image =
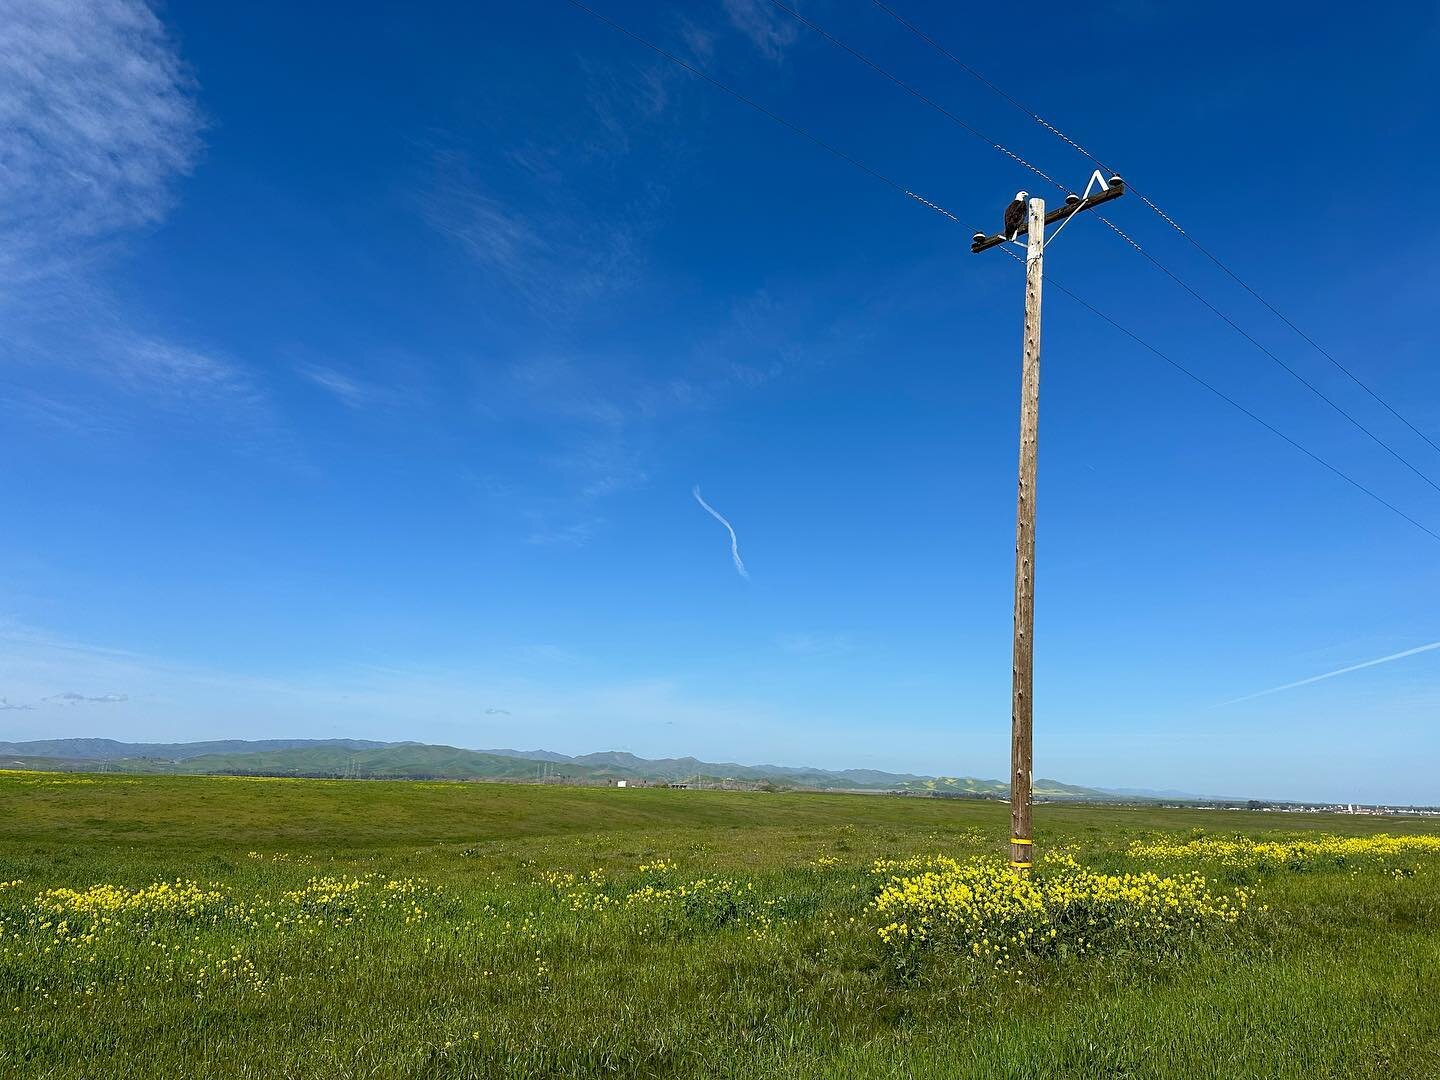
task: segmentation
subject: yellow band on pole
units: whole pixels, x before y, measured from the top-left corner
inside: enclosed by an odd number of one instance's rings
[[[1033,845],[1033,840],[1012,837],[1011,842],[1012,844],[1021,845]]]
[[[1031,868],[1033,864],[1027,861],[1012,861],[1012,867],[1017,868]]]

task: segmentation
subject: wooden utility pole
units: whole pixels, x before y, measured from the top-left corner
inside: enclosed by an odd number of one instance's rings
[[[1078,212],[1123,195],[1124,183],[1118,176],[1106,182],[1097,171],[1090,184],[1102,188],[1095,196],[1068,195],[1065,205],[1047,215],[1043,199],[1029,199],[1027,222],[1021,231],[1026,235],[1026,282],[1022,366],[1016,538],[1012,667],[1011,790],[1011,862],[1017,869],[1028,870],[1033,866],[1032,797],[1033,744],[1033,640],[1035,597],[1036,490],[1038,459],[1038,423],[1040,372],[1041,309],[1046,224],[1065,221]],[[1008,242],[1003,235],[975,234],[971,250],[977,253]]]
[[[1028,202],[1025,309],[1023,339],[1017,510],[1012,671],[1011,796],[1011,861],[1017,868],[1030,868],[1033,848],[1031,814],[1033,743],[1033,649],[1037,456],[1040,374],[1041,300],[1042,295],[1045,203],[1037,197]]]

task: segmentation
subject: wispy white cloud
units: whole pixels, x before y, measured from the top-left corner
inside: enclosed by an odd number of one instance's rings
[[[624,427],[645,406],[622,381],[624,373],[598,361],[580,362],[574,357],[552,353],[525,356],[505,369],[507,399],[511,404],[538,411],[551,417],[579,422],[592,427],[614,429]]]
[[[524,433],[508,445],[526,447],[522,463],[528,471],[537,465],[553,473],[557,483],[550,493],[538,495],[532,477],[517,483],[493,474],[481,480],[486,498],[508,505],[510,516],[526,521],[530,543],[580,547],[604,524],[596,504],[606,497],[643,486],[655,471],[656,442],[678,422],[726,407],[734,399],[760,391],[778,380],[814,372],[818,367],[862,353],[868,343],[868,307],[859,303],[816,333],[815,298],[798,292],[782,304],[766,289],[738,299],[711,326],[688,325],[663,362],[642,361],[621,352],[539,351],[518,357],[505,366],[488,365],[478,369],[477,408],[489,423],[509,426]]]
[[[109,432],[136,430],[156,409],[184,419],[202,415],[244,420],[247,448],[272,435],[266,395],[248,367],[161,329],[143,328],[104,286],[105,264],[128,233],[160,224],[175,203],[178,182],[193,169],[203,146],[195,83],[156,12],[143,0],[0,0],[0,308],[8,326],[0,347],[0,361],[26,374],[5,403],[33,418],[74,431]]]
[[[101,357],[113,374],[135,391],[145,395],[158,404],[171,404],[188,407],[200,404],[220,403],[238,409],[250,409],[260,404],[264,396],[247,372],[239,366],[214,354],[164,339],[127,334],[104,342]]]
[[[664,160],[645,159],[639,183],[616,165],[636,154],[638,136],[676,131],[684,121],[679,99],[692,80],[684,72],[660,59],[627,57],[616,63],[600,63],[582,56],[578,60],[580,79],[555,120],[544,126],[510,120],[524,114],[505,107],[493,109],[485,142],[472,144],[458,137],[437,140],[430,150],[431,174],[421,183],[417,203],[425,221],[540,312],[566,311],[626,291],[643,278],[646,239],[658,225],[659,212],[668,199],[665,175],[690,153],[686,138],[668,138]],[[714,34],[680,18],[681,31],[690,49],[709,50]],[[536,89],[549,99],[556,91],[549,83]]]
[[[699,505],[724,526],[729,533],[731,544],[732,560],[739,575],[744,579],[749,580],[749,575],[739,552],[737,535],[731,523],[708,503],[702,496],[697,484],[692,490],[692,494]]]
[[[724,0],[724,6],[731,25],[747,37],[762,55],[773,62],[778,62],[783,58],[785,51],[797,39],[798,27],[794,21],[763,0]]]
[[[1297,688],[1360,670],[1440,649],[1440,641],[1428,644],[1358,663],[1289,683],[1259,691],[1220,703],[1216,707],[1221,707],[1255,699],[1259,697]]]
[[[316,363],[301,363],[296,370],[301,377],[328,393],[349,408],[358,410],[369,407],[395,404],[402,395],[380,385],[341,371],[333,367]]]
[[[526,456],[528,466],[537,465],[553,475],[562,490],[541,496],[532,485],[489,484],[489,493],[498,500],[520,503],[519,513],[530,522],[529,543],[578,547],[588,542],[604,520],[595,508],[599,501],[642,484],[649,478],[645,460],[652,422],[671,411],[671,402],[682,393],[672,388],[669,393],[620,364],[599,358],[576,359],[548,352],[520,359],[497,372],[487,372],[487,412],[493,420],[526,432],[525,443],[534,447]]]
[[[531,530],[527,538],[527,543],[538,546],[583,547],[592,538],[599,523],[597,519],[570,522],[557,525],[539,524]]]
[[[483,178],[463,154],[453,151],[436,153],[436,172],[428,187],[417,196],[425,222],[539,311],[555,311],[622,290],[636,282],[642,255],[636,238],[648,228],[644,206],[597,215],[577,204],[560,171],[553,167],[544,181],[522,187],[523,197],[502,195],[502,185]],[[524,169],[543,169],[543,152],[532,146],[523,151]]]
[[[584,658],[572,650],[561,645],[550,642],[540,642],[518,645],[507,651],[506,665],[531,666],[568,667],[580,663]]]
[[[524,471],[524,480],[494,485],[509,490],[505,511],[531,543],[561,546],[586,544],[603,521],[595,502],[644,484],[655,471],[655,444],[675,418],[718,408],[735,396],[756,391],[796,368],[860,347],[855,325],[818,341],[813,330],[815,297],[787,287],[783,304],[764,291],[739,300],[713,322],[687,325],[669,346],[657,342],[643,358],[615,349],[590,349],[549,331],[608,305],[668,291],[647,277],[647,240],[660,226],[668,199],[666,184],[693,143],[681,135],[692,112],[693,79],[672,66],[623,61],[606,65],[582,59],[579,91],[565,101],[564,119],[539,136],[534,125],[510,125],[506,109],[493,110],[486,146],[440,136],[426,150],[433,171],[418,184],[417,205],[425,221],[505,289],[481,293],[492,308],[504,304],[508,319],[537,313],[544,322],[506,362],[477,362],[476,409],[490,424],[515,430],[491,472]],[[759,6],[731,0],[728,9],[669,16],[668,40],[699,61],[725,48],[750,53],[749,40],[773,58],[794,38],[794,28]],[[646,158],[641,186],[630,180],[638,160],[618,169],[617,163],[659,138],[668,147],[663,159]],[[535,466],[552,473],[555,485],[541,494],[534,481]]]
[[[509,207],[474,181],[455,175],[452,168],[451,175],[443,177],[424,201],[426,217],[430,225],[446,235],[479,262],[518,282],[526,282],[556,257],[550,243],[542,237],[519,210]]]
[[[854,651],[855,645],[848,636],[840,634],[800,632],[778,635],[776,642],[781,650],[789,655],[809,657],[822,657],[844,655]]]
[[[686,48],[693,58],[702,62],[710,59],[714,54],[716,42],[716,35],[714,31],[682,16],[680,20],[680,36]]]
[[[5,147],[0,173],[0,282],[12,286],[59,272],[94,254],[94,245],[123,230],[149,226],[161,220],[172,205],[174,180],[190,171],[200,150],[201,123],[190,79],[159,19],[142,0],[0,0],[0,141]]]
[[[128,701],[128,695],[118,694],[85,695],[74,692],[65,692],[51,695],[41,700],[47,703],[56,703],[69,706],[89,704],[113,704],[124,703]]]
[[[581,147],[589,159],[612,159],[628,153],[632,147],[633,136],[662,118],[675,101],[674,88],[686,77],[681,69],[662,60],[651,62],[627,62],[619,65],[599,64],[583,59],[580,66],[586,80],[584,102],[591,116],[599,125],[598,131],[592,126]],[[692,34],[687,41],[699,44],[702,39]]]
[[[19,410],[37,421],[77,433],[110,434],[142,431],[163,413],[168,423],[243,426],[244,435],[230,444],[238,448],[278,445],[281,439],[270,395],[252,368],[214,349],[177,340],[162,333],[140,332],[99,291],[91,293],[88,307],[80,294],[40,318],[15,317],[0,340],[0,365],[10,367],[15,388],[0,404],[0,408]]]

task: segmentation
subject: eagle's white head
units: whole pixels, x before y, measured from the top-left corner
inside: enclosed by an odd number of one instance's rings
[[[1018,192],[1015,197],[1015,202],[1024,202],[1028,197],[1028,192],[1022,190]]]

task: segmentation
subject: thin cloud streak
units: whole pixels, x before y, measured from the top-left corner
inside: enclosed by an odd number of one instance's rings
[[[749,575],[738,549],[738,540],[735,530],[728,520],[705,501],[701,494],[700,488],[697,484],[691,491],[698,504],[703,508],[726,528],[730,536],[733,562],[738,573],[744,580],[749,580]]]
[[[794,43],[799,33],[795,25],[779,16],[760,0],[725,0],[723,5],[733,27],[747,37],[761,54],[772,63],[781,62],[788,47]]]
[[[1352,665],[1326,673],[1257,692],[1219,703],[1211,708],[1218,708],[1239,703],[1260,697],[1300,687],[1348,673],[1383,664],[1440,648],[1440,641],[1438,641],[1393,654]]]
[[[382,395],[376,388],[338,370],[324,365],[306,363],[297,368],[299,375],[314,385],[327,392],[348,408],[359,409],[380,399]]]

